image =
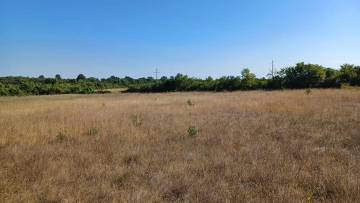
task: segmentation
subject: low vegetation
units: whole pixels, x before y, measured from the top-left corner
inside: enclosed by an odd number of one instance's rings
[[[113,76],[106,79],[88,78],[81,74],[75,79],[62,79],[60,75],[56,75],[55,78],[45,78],[43,75],[37,78],[15,77],[6,77],[0,78],[0,96],[38,95],[61,94],[74,94],[111,93],[108,89],[119,88],[127,88],[127,92],[161,92],[184,91],[224,91],[245,90],[266,89],[270,90],[279,89],[314,88],[336,88],[343,85],[360,86],[360,66],[345,64],[341,66],[340,70],[324,67],[319,65],[299,63],[295,65],[297,66],[284,68],[279,71],[272,74],[267,78],[256,78],[255,74],[251,73],[249,69],[244,69],[240,76],[228,76],[215,79],[209,77],[205,79],[191,78],[185,75],[178,74],[174,77],[163,77],[159,80],[155,80],[153,77],[134,79],[130,77],[120,78]]]
[[[82,73],[75,79],[62,79],[60,75],[56,75],[55,78],[46,78],[43,76],[39,76],[38,78],[18,77],[0,77],[0,96],[12,96],[35,95],[43,95],[66,94],[91,94],[95,93],[100,94],[110,93],[117,90],[121,91],[128,86],[133,85],[147,83],[154,80],[153,78],[147,78],[133,79],[129,77],[121,78],[122,79],[112,76],[106,79],[99,79],[91,77],[87,79]]]
[[[32,97],[0,97],[0,202],[199,202],[358,202],[360,197],[360,91],[356,88],[342,89],[325,89],[270,91],[251,91],[211,93],[207,92],[146,94],[65,95]]]
[[[295,65],[297,66],[284,68],[279,71],[272,74],[267,78],[256,78],[255,74],[251,73],[249,69],[244,69],[241,74],[241,76],[228,76],[217,79],[213,79],[209,77],[204,80],[196,78],[190,78],[185,75],[179,74],[174,77],[166,78],[165,76],[158,81],[151,81],[147,83],[141,83],[129,86],[128,92],[159,92],[182,91],[222,91],[247,90],[266,89],[270,90],[279,89],[319,88],[337,88],[344,84],[347,84],[353,86],[360,86],[360,66],[345,64],[341,66],[340,70],[328,68],[319,65],[299,63]]]

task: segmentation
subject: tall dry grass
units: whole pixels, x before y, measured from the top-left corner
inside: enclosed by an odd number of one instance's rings
[[[172,201],[207,202],[360,202],[360,90],[314,90],[309,94],[298,90],[293,91],[214,93],[122,94],[79,96],[72,95],[10,98],[0,98],[0,202],[165,202]],[[196,130],[196,136],[187,136],[190,125]]]

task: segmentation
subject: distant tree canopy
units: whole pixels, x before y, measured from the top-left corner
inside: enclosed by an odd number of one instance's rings
[[[295,67],[291,67],[285,68],[280,71],[280,75],[281,75],[284,81],[284,86],[288,88],[300,88],[317,87],[321,87],[324,82],[326,78],[326,69],[323,67],[318,65],[310,64],[298,63]]]
[[[81,74],[78,75],[76,80],[80,81],[81,80],[85,80],[86,79],[85,75]]]
[[[0,77],[0,96],[10,96],[33,95],[40,95],[63,94],[89,94],[98,92],[107,89],[125,87],[131,84],[125,79],[116,78],[116,83],[113,78],[104,79],[100,80],[96,78],[87,78],[81,74],[75,79],[62,79],[60,75],[57,75],[53,78],[47,78],[42,75],[36,78],[22,77]]]
[[[158,92],[181,91],[227,91],[244,90],[267,89],[276,89],[317,88],[333,88],[339,87],[343,84],[355,85],[360,86],[360,66],[345,64],[341,66],[339,70],[324,67],[319,65],[313,64],[298,63],[294,66],[284,68],[274,74],[269,78],[258,78],[247,68],[242,70],[240,76],[225,76],[215,79],[209,76],[205,79],[196,78],[181,74],[169,77],[162,76],[158,81],[151,77],[134,79],[128,76],[121,78],[114,76],[104,79],[100,79],[92,77],[87,78],[84,74],[79,74],[76,79],[64,79],[58,74],[53,78],[47,78],[42,75],[36,78],[24,77],[0,77],[0,96],[40,95],[59,94],[89,94],[99,92],[104,92],[104,90],[114,88],[128,88],[127,92]]]
[[[62,79],[60,75],[61,74],[57,74],[55,77],[56,80],[61,80]]]
[[[185,75],[179,74],[174,77],[167,78],[163,77],[158,81],[152,81],[148,83],[140,83],[128,86],[128,92],[156,92],[179,91],[232,91],[236,90],[273,89],[288,89],[311,88],[337,88],[341,86],[341,84],[360,85],[360,66],[345,64],[341,66],[340,70],[325,67],[315,64],[298,63],[294,66],[283,68],[279,71],[273,74],[268,78],[258,78],[248,69],[243,69],[240,76],[225,76],[215,79],[209,77],[204,80],[196,78],[191,78]]]

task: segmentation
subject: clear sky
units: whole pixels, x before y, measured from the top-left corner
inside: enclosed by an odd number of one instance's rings
[[[230,75],[239,75],[243,68],[249,68],[258,76],[265,76],[271,66],[271,60],[274,59],[276,68],[292,65],[301,61],[321,64],[328,67],[336,67],[344,63],[360,64],[360,0],[354,0],[0,0],[0,76],[12,75],[33,76],[43,75],[52,76],[59,73],[64,77],[74,77],[81,72],[87,76],[106,77],[113,75],[122,77],[126,75],[134,77],[153,76],[154,69],[158,68],[162,75],[173,75],[179,72],[198,77]]]

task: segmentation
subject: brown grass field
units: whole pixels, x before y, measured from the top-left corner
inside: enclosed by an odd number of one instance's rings
[[[360,202],[360,91],[355,89],[341,90],[313,90],[307,95],[304,90],[282,91],[258,91],[223,93],[196,93],[73,95],[26,97],[0,97],[0,202],[204,202]],[[189,136],[188,128],[193,126],[192,130],[193,136]]]

